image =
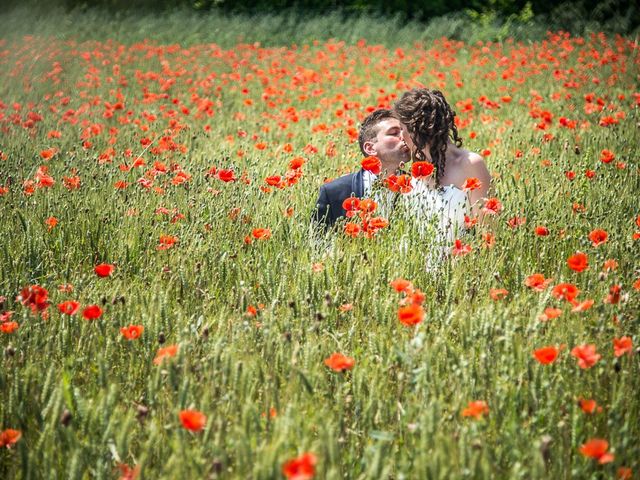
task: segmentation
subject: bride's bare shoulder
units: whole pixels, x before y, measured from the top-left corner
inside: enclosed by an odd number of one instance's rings
[[[466,179],[472,177],[476,177],[483,181],[488,181],[488,172],[484,158],[479,154],[457,147],[453,146],[453,148],[448,149],[446,161],[444,183],[455,185],[459,187],[464,184]]]
[[[469,151],[465,149],[457,147],[453,147],[455,148],[451,148],[451,155],[447,159],[447,166],[450,165],[455,166],[459,168],[472,168],[476,165],[480,164],[484,165],[485,162],[483,157],[477,153]]]

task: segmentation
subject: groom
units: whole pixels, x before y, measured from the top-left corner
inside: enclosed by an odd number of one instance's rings
[[[385,109],[379,109],[370,114],[362,123],[359,133],[359,146],[364,157],[375,156],[380,160],[382,167],[380,174],[381,178],[394,173],[400,168],[402,164],[410,160],[410,151],[403,139],[401,122],[394,117],[392,111]],[[371,196],[372,185],[379,177],[369,171],[362,169],[357,172],[348,174],[323,185],[320,189],[313,217],[318,224],[329,228],[341,217],[345,216],[346,212],[342,205],[345,199],[353,196],[359,198]]]

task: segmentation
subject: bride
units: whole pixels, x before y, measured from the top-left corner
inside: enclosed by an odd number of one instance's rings
[[[407,199],[407,207],[413,217],[418,220],[419,225],[430,224],[435,227],[437,236],[442,249],[450,249],[454,240],[462,234],[465,224],[465,215],[481,221],[481,200],[486,197],[489,190],[491,178],[483,158],[479,155],[464,149],[454,121],[455,114],[440,91],[423,88],[416,88],[404,93],[394,106],[393,112],[403,125],[403,139],[411,151],[413,161],[430,162],[434,168],[434,173],[426,178],[413,179],[413,189]]]

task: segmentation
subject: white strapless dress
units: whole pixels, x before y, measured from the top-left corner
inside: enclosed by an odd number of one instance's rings
[[[450,253],[455,240],[463,235],[465,231],[465,216],[470,212],[470,206],[467,194],[453,185],[447,186],[437,189],[418,179],[412,179],[413,190],[403,196],[403,208],[408,221],[414,223],[415,227],[428,247],[427,267],[432,268]]]

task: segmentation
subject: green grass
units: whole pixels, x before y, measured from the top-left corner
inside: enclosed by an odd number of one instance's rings
[[[549,36],[544,43],[431,41],[431,34],[380,39],[384,46],[361,34],[381,25],[336,26],[331,35],[346,41],[312,41],[325,24],[288,40],[290,26],[271,39],[274,19],[251,25],[182,17],[102,22],[96,14],[54,14],[17,26],[15,13],[1,18],[10,27],[0,45],[1,152],[0,185],[9,189],[0,199],[0,312],[11,311],[20,328],[12,334],[0,333],[0,429],[17,428],[23,435],[13,448],[0,450],[0,469],[7,478],[115,478],[118,463],[140,466],[143,478],[279,478],[282,463],[308,450],[318,457],[316,478],[611,478],[622,465],[640,471],[639,355],[613,356],[612,340],[627,335],[638,343],[639,292],[631,286],[638,280],[638,190],[638,48],[631,38]],[[463,239],[474,247],[470,255],[449,260],[435,273],[424,269],[428,243],[400,216],[375,239],[350,239],[337,232],[330,250],[312,246],[307,223],[322,180],[359,167],[359,152],[346,133],[362,119],[368,106],[392,104],[394,96],[419,83],[443,89],[465,124],[459,129],[468,149],[484,153],[505,211],[487,226]],[[568,304],[524,287],[524,278],[535,272],[577,285],[596,304],[584,313],[571,313]],[[424,322],[412,330],[397,322],[398,295],[388,284],[402,276],[426,293]],[[15,300],[21,289],[34,283],[47,288],[52,304],[46,321]],[[304,174],[296,186],[262,192],[265,176],[285,173],[290,159],[305,156]],[[69,299],[102,306],[105,314],[94,322],[59,314],[56,304]],[[579,447],[593,437],[608,439],[616,460],[603,466],[579,453]],[[157,160],[191,174],[189,181],[173,186],[174,172],[157,173],[154,184],[162,193],[137,184]],[[602,357],[591,370],[580,369],[569,350],[584,343],[594,343]],[[181,427],[177,413],[189,407],[208,416],[205,431],[192,434]],[[56,185],[25,195],[23,186],[45,164]],[[353,370],[335,374],[322,363],[334,351],[356,358]],[[532,358],[532,351],[543,346],[566,344],[555,363],[543,367]],[[205,175],[211,167],[232,168],[251,182],[225,183]],[[460,415],[471,400],[486,400],[490,413],[478,421]],[[579,274],[567,269],[566,259],[578,250],[588,253],[590,268]],[[157,349],[174,343],[180,346],[178,357],[153,365]],[[145,326],[140,340],[124,341],[119,329],[132,323]],[[243,239],[256,227],[272,229],[272,238],[246,245]],[[603,412],[587,416],[576,403],[579,397],[596,399]],[[586,235],[594,228],[606,229],[610,240],[593,248]],[[563,316],[544,324],[537,319],[546,306],[561,306]],[[117,265],[112,278],[97,278],[92,269],[102,261]],[[592,93],[606,105],[602,112],[586,113],[585,95]],[[619,304],[602,302],[614,283],[623,286]],[[169,250],[157,251],[160,235],[174,235],[179,242]],[[62,179],[77,174],[82,188],[68,191]],[[22,127],[31,110],[43,117],[32,129]],[[599,161],[602,149],[613,150],[617,159],[608,165]],[[491,301],[490,288],[508,289],[505,300]],[[619,113],[619,124],[601,128],[601,118]],[[121,101],[124,108],[105,118],[105,105]],[[496,236],[494,248],[483,248],[485,229]],[[537,128],[542,110],[553,117],[545,130]],[[202,98],[211,101],[212,116],[197,111]],[[157,150],[164,135],[181,147]],[[616,271],[601,272],[606,258],[619,262]],[[546,224],[552,235],[536,238],[533,229]],[[560,127],[560,116],[577,121],[576,129]],[[515,215],[527,222],[514,230],[506,224]],[[39,153],[48,147],[59,150],[48,162]],[[102,131],[85,139],[83,132],[97,123]],[[147,165],[121,171],[141,156]],[[247,307],[263,304],[256,317],[246,315]],[[109,147],[115,150],[110,162],[99,160]],[[53,215],[60,223],[50,230],[44,221]],[[480,100],[483,95],[501,107],[492,109]],[[72,294],[58,291],[61,284],[73,284]],[[597,171],[594,180],[584,177],[587,168]],[[130,184],[120,191],[113,187],[118,180]],[[61,131],[61,138],[47,138],[51,130]],[[342,313],[338,306],[349,303],[354,309]],[[574,212],[573,203],[583,204],[587,210]],[[150,101],[146,93],[168,95]]]

